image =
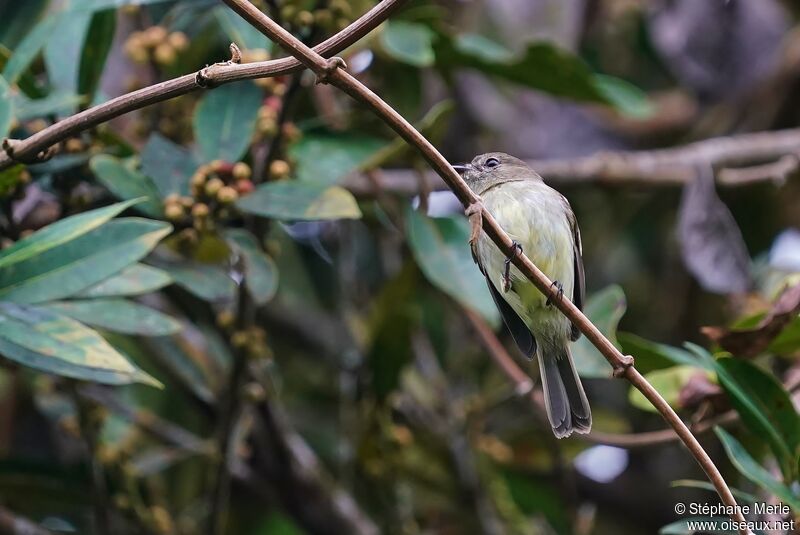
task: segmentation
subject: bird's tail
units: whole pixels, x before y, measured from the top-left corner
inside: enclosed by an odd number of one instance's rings
[[[543,386],[547,414],[556,438],[568,437],[574,432],[583,434],[590,432],[592,420],[590,407],[582,385],[577,373],[566,341],[546,341],[540,338],[541,342],[537,352]]]

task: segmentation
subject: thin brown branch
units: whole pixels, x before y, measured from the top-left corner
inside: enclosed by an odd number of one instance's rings
[[[540,391],[534,391],[531,379],[515,362],[487,323],[474,312],[468,309],[463,309],[466,316],[490,356],[514,386],[514,390],[518,395],[526,397],[531,404],[537,417],[546,419],[544,401]],[[579,435],[578,438],[589,442],[631,449],[676,442],[680,438],[673,429],[664,429],[656,431],[637,433],[606,433],[598,431],[594,431],[586,435]],[[719,425],[726,425],[738,421],[738,414],[732,410],[691,425],[691,430],[695,435],[704,433]]]
[[[186,451],[205,456],[212,455],[216,449],[207,441],[185,429],[173,423],[163,419],[151,412],[129,406],[119,399],[113,391],[101,386],[88,384],[80,386],[79,391],[80,396],[91,400],[107,409],[111,412],[129,421],[144,431],[166,443]]]
[[[698,165],[711,166],[720,170],[717,174],[718,185],[731,187],[771,181],[778,183],[797,170],[800,151],[800,128],[776,131],[753,133],[709,139],[673,148],[642,151],[599,152],[590,156],[575,158],[528,160],[527,163],[549,183],[556,185],[569,185],[585,183],[616,187],[671,187],[680,186],[694,179]],[[380,186],[385,192],[403,195],[415,195],[419,193],[417,171],[412,169],[389,169],[381,171]],[[354,194],[367,197],[375,194],[375,187],[364,174],[354,174],[347,178],[344,184]],[[436,172],[427,172],[425,176],[430,189],[440,191],[449,188]]]
[[[483,230],[533,284],[556,305],[602,354],[612,366],[615,376],[624,377],[648,399],[676,432],[706,473],[709,479],[713,483],[723,502],[738,511],[735,500],[718,469],[688,428],[664,399],[633,366],[633,359],[621,353],[588,319],[568,298],[560,298],[547,277],[522,253],[517,254],[512,241],[487,210],[481,207],[480,214]],[[343,69],[340,63],[326,59],[309,48],[246,0],[224,0],[230,7],[263,33],[289,51],[316,74],[319,80],[336,86],[369,108],[397,132],[404,140],[418,149],[426,160],[444,180],[465,207],[479,205],[480,198],[472,192],[460,176],[428,140],[395,110]],[[746,519],[738,512],[733,517],[744,525]]]
[[[13,140],[13,158],[5,151],[0,151],[0,170],[10,167],[15,159],[21,161],[34,161],[39,154],[65,139],[134,110],[195,91],[241,80],[278,76],[302,70],[302,65],[294,58],[288,57],[274,60],[244,64],[230,63],[217,63],[193,73],[149,86],[115,98],[62,120],[23,140]],[[407,0],[383,0],[346,28],[314,47],[314,51],[323,56],[333,55],[352,45],[371,31],[386,19]]]
[[[18,515],[3,507],[0,507],[0,535],[53,535],[52,532],[25,518]]]

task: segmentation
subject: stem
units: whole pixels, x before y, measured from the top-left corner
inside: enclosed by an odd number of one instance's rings
[[[106,534],[111,533],[110,529],[111,525],[109,513],[109,502],[105,475],[98,457],[98,426],[92,413],[96,406],[93,402],[81,397],[76,384],[72,381],[70,384],[72,396],[78,412],[78,419],[81,435],[87,447],[89,465],[91,470],[95,533],[100,534]]]
[[[201,71],[204,82],[200,83],[200,71],[162,82],[120,96],[64,119],[23,140],[13,142],[13,160],[6,151],[0,151],[0,171],[13,165],[14,159],[23,160],[35,159],[37,155],[59,142],[123,114],[194,91],[240,80],[277,76],[302,70],[302,65],[295,58],[283,58],[275,60],[242,64],[217,63]],[[383,0],[347,27],[315,47],[315,51],[324,56],[332,55],[352,45],[376,27],[407,0]]]
[[[716,466],[694,436],[663,398],[633,366],[633,358],[622,354],[586,317],[569,299],[558,296],[549,279],[522,253],[516,254],[511,239],[497,223],[489,212],[482,207],[480,213],[483,230],[503,252],[513,259],[514,265],[546,296],[554,303],[604,356],[614,369],[615,376],[624,377],[650,401],[675,431],[703,469],[726,505],[733,506],[736,513],[731,517],[744,524],[745,520],[739,511],[734,498]],[[318,78],[334,85],[364,104],[396,131],[401,137],[420,151],[425,159],[444,180],[465,207],[479,203],[481,198],[474,194],[443,156],[404,118],[374,93],[349,74],[309,48],[245,0],[224,0],[226,4],[256,28],[280,45],[317,74]],[[745,534],[749,531],[742,528],[741,533]]]
[[[220,535],[225,532],[230,494],[230,484],[231,480],[230,461],[234,444],[232,437],[241,409],[242,388],[247,378],[247,368],[248,356],[246,347],[236,347],[233,356],[233,367],[230,374],[228,385],[220,404],[221,408],[219,412],[216,435],[219,446],[219,457],[213,481],[210,515],[208,525],[208,534],[213,535]],[[239,284],[238,296],[237,329],[245,329],[251,325],[250,303],[246,288],[246,284],[243,279]]]

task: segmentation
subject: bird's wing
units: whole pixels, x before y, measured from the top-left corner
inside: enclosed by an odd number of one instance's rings
[[[579,310],[583,310],[585,295],[585,277],[582,256],[582,246],[580,232],[575,216],[567,202],[569,222],[573,233],[573,245],[574,281],[572,301]],[[580,337],[580,332],[574,323],[571,328],[571,340],[574,341]]]
[[[488,238],[482,236],[477,249],[473,249],[473,259],[485,277],[490,293],[502,318],[504,323],[511,334],[516,344],[520,350],[527,358],[532,359],[536,352],[537,343],[534,337],[530,330],[522,319],[503,296],[499,292],[495,287],[491,280],[488,269],[481,260],[482,255],[478,251],[482,249],[490,251],[495,254],[500,255],[499,251],[495,248],[493,243],[487,243]],[[511,291],[505,295],[514,295]]]
[[[527,358],[532,359],[536,353],[536,341],[533,335],[527,326],[520,317],[500,294],[487,276],[486,281],[493,299],[509,332],[520,350]]]

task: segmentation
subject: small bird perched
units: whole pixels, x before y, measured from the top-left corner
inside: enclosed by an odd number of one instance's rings
[[[522,161],[505,153],[495,152],[476,156],[470,164],[454,166],[472,190],[482,198],[482,203],[514,242],[553,283],[561,297],[565,292],[578,308],[582,309],[585,287],[580,234],[574,214],[567,200],[559,193],[545,184],[540,176]],[[486,234],[481,233],[473,247],[474,258],[486,278],[490,291],[507,327],[520,350],[530,359],[537,355],[548,417],[557,438],[567,437],[573,432],[588,433],[591,427],[591,410],[569,350],[569,342],[577,340],[580,332],[505,256]]]

